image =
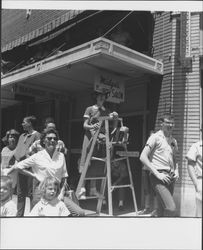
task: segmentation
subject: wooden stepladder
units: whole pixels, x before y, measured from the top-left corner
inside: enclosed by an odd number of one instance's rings
[[[99,128],[94,135],[92,140],[90,142],[89,151],[87,155],[85,163],[76,191],[76,195],[79,199],[79,194],[81,189],[84,185],[86,180],[100,180],[101,182],[99,194],[100,195],[92,197],[90,196],[86,199],[98,198],[97,204],[96,213],[100,214],[102,206],[102,202],[104,198],[106,186],[107,184],[108,206],[108,211],[109,215],[113,215],[113,211],[112,196],[113,190],[120,188],[130,188],[132,192],[132,195],[135,212],[137,215],[137,205],[135,193],[130,165],[128,156],[127,147],[127,140],[121,134],[119,128],[116,128],[113,135],[109,133],[109,121],[113,119],[109,117],[100,117],[99,120]],[[111,182],[111,163],[115,161],[121,161],[126,160],[127,171],[129,176],[129,184],[123,185],[117,185],[113,186]],[[95,147],[98,146],[98,140],[99,134],[103,125],[105,129],[105,139],[103,143],[105,150],[105,154],[100,157],[93,156]],[[119,158],[112,159],[113,146],[118,146],[123,149],[122,154]],[[97,165],[101,165],[102,162],[103,166],[103,171],[98,175],[91,175],[91,171],[88,170],[92,167],[97,167]],[[122,126],[122,118],[119,118]]]

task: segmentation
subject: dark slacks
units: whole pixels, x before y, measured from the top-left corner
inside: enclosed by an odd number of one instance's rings
[[[150,174],[150,179],[152,187],[154,190],[157,196],[158,206],[158,216],[161,217],[171,217],[176,216],[176,206],[173,197],[174,185],[174,181],[170,180],[172,181],[168,184],[163,183],[162,181],[157,178],[152,174]]]
[[[29,176],[23,175],[25,174],[18,173],[17,190],[17,217],[23,217],[24,215],[25,208],[26,202],[26,197],[30,197],[28,198],[32,199],[32,182],[33,178]]]

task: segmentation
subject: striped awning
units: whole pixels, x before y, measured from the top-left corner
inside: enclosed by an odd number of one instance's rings
[[[36,41],[39,39],[43,38],[43,39],[54,32],[56,32],[60,29],[62,25],[73,19],[81,13],[85,11],[86,10],[69,10],[69,11],[61,16],[47,23],[41,27],[37,29],[36,29],[29,33],[7,44],[0,50],[3,52],[10,50],[23,44],[27,43],[31,41],[35,42]]]

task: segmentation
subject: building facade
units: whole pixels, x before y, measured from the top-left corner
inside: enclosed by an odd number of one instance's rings
[[[3,10],[2,19],[2,55],[3,63],[2,67],[1,106],[1,131],[2,135],[10,128],[21,130],[20,126],[23,117],[29,114],[35,114],[41,125],[45,118],[50,116],[54,117],[61,137],[69,149],[67,158],[69,175],[73,177],[71,181],[76,184],[78,176],[77,162],[80,155],[84,131],[82,126],[84,109],[92,104],[91,94],[96,85],[111,87],[111,96],[108,104],[110,109],[116,110],[130,129],[130,133],[128,149],[137,153],[137,156],[130,159],[137,201],[139,209],[143,206],[143,194],[142,167],[138,157],[151,130],[157,130],[159,116],[164,112],[172,112],[175,117],[175,124],[174,135],[177,139],[179,147],[180,179],[176,185],[174,194],[180,216],[194,216],[194,189],[187,172],[185,157],[187,151],[192,143],[200,138],[202,90],[202,42],[201,37],[202,27],[201,23],[202,13],[197,12],[191,13],[120,11],[90,11],[68,10],[59,11],[53,10]],[[122,26],[122,33],[116,36],[118,31],[116,26]]]

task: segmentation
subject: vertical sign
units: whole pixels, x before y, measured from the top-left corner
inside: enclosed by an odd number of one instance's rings
[[[181,12],[180,23],[180,56],[183,61],[186,58],[190,57],[191,47],[190,31],[191,21],[191,16],[190,12]]]

